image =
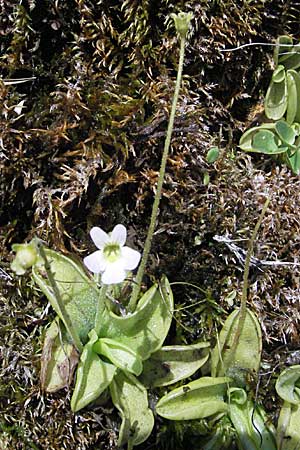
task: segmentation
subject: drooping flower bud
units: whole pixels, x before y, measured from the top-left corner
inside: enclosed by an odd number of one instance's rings
[[[11,249],[17,253],[14,259],[11,264],[11,269],[18,275],[22,275],[38,261],[38,253],[35,241],[33,239],[30,243],[26,244],[13,244]]]

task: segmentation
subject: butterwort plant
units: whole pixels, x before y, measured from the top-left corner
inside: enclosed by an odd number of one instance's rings
[[[201,437],[201,450],[222,450],[231,449],[234,441],[239,450],[276,450],[275,430],[261,405],[256,404],[249,394],[250,390],[249,381],[257,377],[260,366],[262,347],[262,335],[259,322],[255,314],[246,305],[247,299],[248,277],[253,246],[258,230],[270,201],[268,197],[265,203],[249,243],[245,261],[245,267],[243,279],[243,290],[240,308],[233,311],[227,318],[223,326],[211,355],[209,376],[204,376],[168,392],[159,400],[156,406],[156,413],[169,420],[185,420],[204,419],[210,421],[208,428],[212,428],[216,431],[208,438]],[[299,370],[296,376],[293,372],[293,380],[299,379]],[[289,447],[278,447],[283,450]]]
[[[285,35],[278,38],[274,53],[274,58],[275,68],[265,97],[264,106],[264,111],[267,121],[244,132],[239,143],[239,147],[243,150],[248,152],[261,153],[272,156],[287,164],[297,176],[300,172],[300,61],[300,43],[294,45],[291,37]]]
[[[149,407],[147,391],[149,387],[164,386],[177,382],[191,375],[203,365],[209,357],[208,352],[209,343],[199,343],[187,346],[162,346],[171,326],[173,310],[173,297],[170,285],[165,276],[143,293],[141,287],[157,219],[162,188],[182,75],[186,38],[192,17],[192,13],[172,14],[180,41],[180,52],[176,84],[149,227],[142,257],[139,252],[126,246],[126,228],[121,224],[116,225],[110,234],[94,226],[89,233],[97,250],[85,257],[82,265],[70,257],[45,247],[44,243],[36,238],[27,244],[14,244],[13,249],[16,255],[11,267],[20,276],[30,269],[34,280],[51,304],[57,315],[46,331],[41,365],[41,386],[49,393],[71,385],[74,373],[75,383],[71,398],[71,408],[76,413],[101,397],[109,395],[120,414],[121,420],[118,441],[120,447],[126,445],[130,449],[146,440],[153,428],[154,418],[152,411]],[[131,273],[138,267],[137,276]]]

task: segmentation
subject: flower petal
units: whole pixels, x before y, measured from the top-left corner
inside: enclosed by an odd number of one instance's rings
[[[102,273],[101,282],[104,284],[114,284],[122,282],[126,277],[126,273],[124,269],[123,259],[121,259],[113,263],[108,264],[103,274]]]
[[[125,270],[132,270],[136,268],[139,263],[141,256],[141,254],[137,251],[126,246],[121,248],[122,255],[123,261],[123,266]]]
[[[110,240],[113,242],[116,242],[120,244],[120,246],[124,246],[125,242],[126,242],[127,232],[125,226],[121,224],[119,224],[115,226],[111,234]]]
[[[107,262],[104,257],[103,254],[102,250],[99,250],[89,255],[83,259],[83,261],[85,265],[91,272],[96,273],[104,272],[107,266]]]
[[[93,227],[90,231],[90,235],[95,245],[100,249],[102,249],[106,243],[110,240],[109,235],[100,228],[98,227]]]

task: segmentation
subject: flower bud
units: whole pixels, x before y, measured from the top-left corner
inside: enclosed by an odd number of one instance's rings
[[[186,38],[190,23],[190,22],[193,17],[193,13],[189,12],[189,13],[180,12],[179,14],[171,14],[171,18],[174,20],[176,29],[181,38],[184,39]]]
[[[22,275],[37,262],[38,258],[38,254],[35,243],[32,241],[27,244],[13,244],[12,249],[16,252],[16,256],[11,264],[11,269],[18,275]]]

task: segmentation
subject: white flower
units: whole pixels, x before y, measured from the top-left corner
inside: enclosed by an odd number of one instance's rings
[[[123,225],[119,224],[114,227],[112,232],[108,234],[98,227],[93,227],[90,232],[90,235],[94,243],[99,250],[84,258],[84,263],[89,270],[94,273],[102,273],[102,277],[101,280],[103,284],[113,284],[122,282],[126,277],[126,272],[135,269],[139,263],[141,256],[139,252],[124,245],[126,241],[127,230]]]

